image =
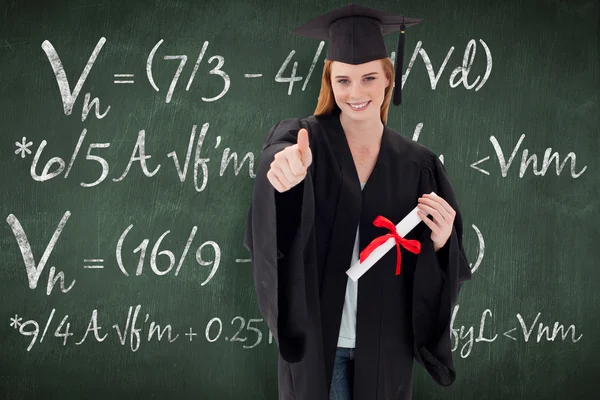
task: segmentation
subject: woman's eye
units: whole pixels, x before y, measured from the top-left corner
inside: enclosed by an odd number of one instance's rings
[[[342,79],[337,81],[339,82],[337,83],[344,84],[348,83],[348,79]],[[368,80],[366,81],[370,82],[376,79],[375,77],[366,77],[365,80]]]

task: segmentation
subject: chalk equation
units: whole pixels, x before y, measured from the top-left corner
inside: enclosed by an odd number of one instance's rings
[[[142,306],[138,304],[134,307],[129,305],[124,323],[115,323],[109,328],[103,327],[103,322],[100,318],[98,309],[93,309],[85,332],[77,334],[79,340],[75,341],[75,334],[72,330],[69,314],[55,317],[56,309],[52,309],[45,321],[39,321],[31,319],[25,321],[17,314],[10,318],[10,326],[23,335],[31,338],[26,350],[29,352],[37,344],[41,344],[48,335],[61,340],[63,347],[72,344],[79,346],[88,341],[104,342],[110,335],[114,343],[123,346],[129,345],[129,349],[133,352],[137,352],[143,343],[156,342],[174,343],[178,340],[185,340],[192,342],[199,338],[208,344],[223,341],[233,343],[240,343],[243,350],[254,349],[262,343],[273,344],[273,335],[261,318],[253,318],[247,319],[241,316],[236,316],[229,322],[225,322],[219,317],[213,318],[196,330],[192,327],[183,328],[170,323],[162,324],[152,320],[149,313],[140,314]]]
[[[551,173],[553,165],[556,176],[560,176],[568,161],[570,167],[567,173],[570,177],[575,179],[580,177],[586,171],[587,165],[576,171],[577,156],[574,152],[570,152],[561,160],[560,154],[549,147],[545,149],[544,153],[539,166],[537,154],[533,153],[530,156],[529,149],[524,149],[521,154],[521,159],[518,168],[519,168],[518,177],[523,178],[528,171],[536,176],[545,176],[550,171]],[[489,138],[498,161],[498,166],[502,177],[506,177],[526,135],[523,133],[509,155],[505,154],[497,138],[494,135]],[[490,175],[490,172],[484,169],[479,165],[490,159],[490,155],[471,164],[470,167],[486,175]]]
[[[50,157],[46,155],[47,140],[43,140],[37,147],[29,168],[30,177],[37,182],[45,182],[61,175],[67,179],[78,157],[83,159],[80,163],[95,165],[100,169],[95,180],[80,183],[81,187],[88,188],[96,186],[104,182],[109,176],[111,169],[109,161],[101,153],[111,146],[111,143],[89,143],[84,155],[79,156],[85,141],[88,129],[83,129],[67,163],[63,157],[56,156]],[[172,159],[174,177],[182,183],[186,182],[191,167],[193,185],[196,192],[202,192],[207,188],[209,177],[209,163],[211,159],[202,154],[210,123],[204,123],[197,138],[197,125],[193,125],[189,137],[187,148],[181,158],[175,149],[167,153],[166,158]],[[519,166],[518,178],[522,178],[528,172],[536,176],[545,176],[554,169],[556,176],[560,176],[568,162],[570,166],[568,174],[573,179],[580,178],[587,169],[587,165],[577,170],[577,155],[571,151],[561,160],[560,154],[547,147],[539,164],[537,154],[530,154],[528,149],[523,150]],[[121,182],[126,178],[132,167],[136,162],[146,178],[151,178],[158,174],[164,161],[149,161],[152,157],[146,146],[146,131],[140,129],[127,164],[117,176],[112,177],[112,182]],[[247,173],[250,178],[255,178],[255,162],[257,158],[253,152],[247,152],[241,156],[229,146],[222,149],[218,168],[218,176],[223,177],[231,167],[236,178],[247,167]],[[490,139],[497,159],[498,171],[503,178],[507,176],[525,136],[523,134],[509,156],[505,154],[494,135]],[[20,154],[22,160],[32,153],[33,142],[24,137],[20,142],[15,142],[15,154]],[[469,165],[482,174],[491,174],[479,164],[489,160],[489,155]],[[213,142],[207,145],[218,151],[222,141],[222,136],[218,135]],[[417,140],[424,123],[418,123],[412,140]]]
[[[580,177],[587,169],[587,165],[576,171],[577,163],[577,156],[574,152],[570,152],[561,160],[560,154],[549,147],[545,149],[540,165],[538,163],[538,156],[534,153],[530,154],[529,148],[523,149],[519,166],[518,177],[522,178],[528,173],[538,176],[545,176],[554,169],[556,176],[560,176],[568,162],[570,167],[568,173],[570,177],[575,179]],[[497,165],[499,173],[503,178],[507,177],[526,135],[523,133],[509,155],[504,152],[497,138],[492,135],[489,139],[497,159]],[[483,174],[490,176],[490,172],[479,165],[491,159],[489,155],[470,164],[471,168]],[[421,121],[417,125],[412,136],[412,141],[418,141],[424,125]],[[439,158],[443,164],[445,157],[440,154]],[[512,167],[513,170],[518,167]]]
[[[457,350],[460,344],[460,354],[461,358],[467,358],[471,353],[475,344],[480,342],[491,343],[504,339],[513,341],[522,340],[527,343],[556,342],[578,343],[584,334],[577,335],[575,325],[570,325],[565,329],[564,325],[556,320],[551,327],[540,320],[541,312],[538,312],[534,319],[523,317],[520,312],[515,315],[515,322],[517,326],[512,327],[506,331],[498,330],[497,323],[494,319],[492,311],[487,309],[482,312],[479,325],[479,329],[476,334],[474,326],[461,326],[455,329],[454,322],[460,306],[456,305],[453,311],[450,327],[450,332],[452,347],[452,351]]]
[[[178,261],[174,252],[165,248],[162,242],[172,232],[168,229],[152,241],[148,238],[143,239],[132,252],[138,255],[138,260],[134,270],[123,262],[123,248],[134,225],[130,224],[121,234],[116,245],[115,257],[118,268],[123,275],[128,276],[132,273],[139,276],[149,269],[154,275],[161,276],[171,273],[176,276],[180,273],[183,265],[186,260],[198,229],[196,225],[192,227],[184,248],[180,254]],[[36,289],[42,273],[71,215],[71,211],[66,211],[63,215],[46,247],[41,259],[37,263],[33,255],[32,248],[25,231],[17,217],[11,213],[6,219],[18,244],[24,263],[30,289]],[[196,248],[194,258],[188,265],[198,266],[203,271],[208,270],[207,276],[199,285],[204,286],[213,279],[221,264],[221,248],[215,241],[207,240]],[[63,271],[59,271],[56,267],[51,266],[49,273],[46,291],[47,295],[51,294],[58,282],[61,292],[66,293],[73,289],[76,281],[72,280],[70,284],[66,284],[67,279]],[[104,269],[104,259],[92,258],[84,258],[83,263],[83,269]],[[236,259],[235,263],[248,263],[248,259]]]
[[[31,338],[25,350],[29,352],[37,344],[42,343],[48,334],[62,341],[63,346],[70,344],[79,346],[88,341],[104,342],[111,334],[114,344],[124,346],[128,345],[131,352],[137,352],[143,343],[148,343],[153,341],[171,343],[181,340],[192,342],[198,338],[205,343],[228,342],[239,342],[244,350],[254,349],[262,343],[273,344],[273,335],[261,318],[245,318],[241,316],[235,316],[228,322],[219,317],[214,317],[200,326],[197,330],[192,327],[180,327],[171,323],[161,324],[153,320],[149,313],[140,314],[142,306],[138,304],[134,307],[129,305],[124,323],[115,323],[108,328],[104,328],[97,309],[93,309],[85,332],[76,334],[79,340],[75,341],[75,334],[72,330],[68,314],[55,319],[56,309],[52,309],[45,320],[25,320],[17,314],[10,318],[10,326],[20,334]],[[450,334],[453,352],[458,351],[462,359],[471,356],[475,344],[480,342],[491,343],[501,340],[520,341],[527,343],[553,342],[578,343],[584,335],[577,333],[576,325],[570,325],[565,329],[565,325],[555,320],[552,326],[540,321],[540,311],[533,319],[523,317],[520,313],[516,313],[514,321],[515,326],[503,332],[496,327],[492,312],[489,308],[482,312],[478,331],[472,326],[455,327],[455,319],[460,305],[455,305],[450,326]]]
[[[99,170],[98,175],[94,180],[79,183],[82,187],[87,188],[97,186],[107,179],[111,170],[109,161],[102,153],[111,147],[111,143],[88,143],[84,155],[79,153],[84,145],[88,130],[84,127],[70,156],[64,158],[57,156],[50,157],[46,156],[48,141],[42,140],[35,151],[29,170],[31,178],[38,182],[44,182],[55,178],[61,175],[67,179],[77,159],[84,159],[80,162],[92,165],[96,165]],[[198,125],[192,126],[185,154],[180,157],[175,149],[166,154],[166,158],[172,159],[174,176],[183,184],[188,177],[188,171],[192,170],[194,189],[198,192],[204,191],[208,185],[210,157],[204,157],[202,153],[205,140],[210,124],[205,122],[197,135]],[[138,163],[145,177],[152,178],[160,171],[162,164],[151,159],[152,155],[146,149],[146,130],[140,130],[134,143],[132,152],[127,164],[119,175],[112,178],[112,182],[120,182],[125,179],[134,163]],[[247,164],[247,170],[249,178],[255,178],[255,155],[251,152],[247,152],[241,157],[229,147],[225,147],[221,152],[220,161],[218,165],[218,176],[223,177],[232,166],[234,175],[237,177]],[[21,142],[14,142],[17,147],[14,154],[21,154],[21,160],[33,152],[29,149],[34,143],[30,142],[24,136]],[[218,135],[210,145],[217,151],[221,151],[222,136]]]
[[[162,242],[170,234],[171,230],[164,231],[159,237],[152,240],[148,238],[143,239],[132,252],[139,255],[135,270],[135,276],[142,275],[148,264],[151,272],[157,276],[161,276],[171,273],[178,276],[189,252],[198,229],[194,224],[191,230],[185,245],[179,256],[178,261],[175,252],[164,248]],[[36,289],[42,273],[71,215],[71,211],[66,211],[59,222],[50,239],[40,260],[36,263],[28,237],[18,218],[13,214],[9,214],[6,220],[15,238],[22,256],[30,289]],[[222,256],[220,247],[215,241],[209,240],[201,244],[195,251],[195,264],[205,270],[210,269],[206,278],[200,285],[205,286],[213,279],[219,268]],[[67,293],[74,287],[75,280],[65,287],[66,278],[64,272],[56,270],[56,266],[51,266],[49,274],[46,291],[47,295],[51,294],[56,284],[60,282],[60,289],[62,293]],[[130,224],[122,233],[117,242],[115,250],[115,258],[119,269],[123,275],[130,276],[132,268],[128,268],[123,261],[123,248],[134,225]],[[473,223],[472,227],[476,235],[478,243],[478,252],[475,263],[470,263],[471,272],[475,273],[481,264],[485,253],[485,241],[481,232]],[[104,269],[104,259],[92,258],[83,258],[83,269]],[[250,263],[250,259],[235,258],[235,263]],[[152,245],[150,253],[148,258],[148,247]],[[162,261],[157,261],[160,256]]]
[[[107,40],[102,36],[97,43],[72,90],[60,56],[51,42],[46,39],[41,46],[54,73],[63,105],[64,115],[71,115],[75,103],[93,67],[96,60]],[[448,79],[449,87],[455,88],[461,85],[468,90],[479,91],[486,83],[492,73],[492,53],[484,40],[478,39],[486,54],[486,67],[483,78],[479,75],[469,80],[476,54],[477,42],[472,38],[466,46],[461,64],[452,71]],[[287,94],[291,96],[294,84],[303,81],[302,92],[306,89],[316,65],[320,58],[325,42],[321,41],[315,53],[311,64],[305,78],[297,74],[298,62],[294,61],[288,76],[285,75],[296,52],[292,49],[274,76],[275,82],[288,84]],[[431,90],[435,90],[446,66],[455,48],[451,47],[437,72],[420,40],[416,45],[402,79],[402,87],[407,80],[418,56],[423,60],[430,83]],[[231,78],[224,68],[225,60],[223,56],[214,53],[206,62],[215,66],[207,73],[216,78],[222,86],[221,91],[210,97],[201,97],[203,102],[214,102],[223,98],[231,88]],[[184,54],[163,55],[163,60],[179,62],[177,68],[173,75],[165,96],[165,102],[170,103],[188,61],[188,55]],[[146,60],[145,70],[148,83],[157,93],[161,90],[157,84],[154,76],[156,55],[165,39],[160,39],[150,51]],[[185,85],[185,91],[189,91],[192,85],[209,47],[209,41],[204,41]],[[110,105],[101,114],[99,98],[95,98],[90,102],[91,93],[87,93],[82,122],[93,105],[96,107],[96,115],[100,120],[110,111]],[[119,85],[136,83],[136,73],[112,73],[112,82]],[[243,78],[261,78],[263,73],[245,72]],[[390,58],[395,65],[396,53],[392,52]]]

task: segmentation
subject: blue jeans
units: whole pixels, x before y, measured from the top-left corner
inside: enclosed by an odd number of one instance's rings
[[[336,351],[336,355],[334,365],[330,395],[330,400],[352,400],[353,396],[354,368],[354,349],[338,347]]]

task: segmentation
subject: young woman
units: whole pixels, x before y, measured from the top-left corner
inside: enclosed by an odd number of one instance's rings
[[[330,40],[323,73],[320,96],[313,117],[285,119],[276,124],[265,139],[249,212],[244,243],[251,254],[259,308],[275,337],[279,348],[279,399],[337,399],[411,399],[414,358],[440,385],[450,385],[456,380],[450,341],[450,319],[462,283],[472,277],[462,244],[462,217],[444,167],[433,152],[395,132],[386,123],[392,96],[400,91],[401,59],[396,74],[385,49],[382,35],[418,21],[351,4],[323,15],[297,29],[294,33]],[[356,282],[348,278],[345,271],[359,260],[359,255],[374,239],[391,232],[397,243],[397,251],[391,250]],[[394,226],[418,205],[422,221],[404,239],[396,235]]]

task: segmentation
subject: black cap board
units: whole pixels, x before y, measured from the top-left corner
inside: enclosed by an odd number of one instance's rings
[[[395,84],[393,99],[393,105],[401,105],[401,88],[404,52],[404,28],[420,23],[422,19],[409,18],[398,14],[385,12],[372,8],[365,7],[354,3],[350,3],[322,15],[305,24],[294,29],[292,33],[302,36],[310,37],[329,41],[326,59],[351,64],[360,64],[383,58],[388,57],[383,36],[400,30],[396,59]]]

